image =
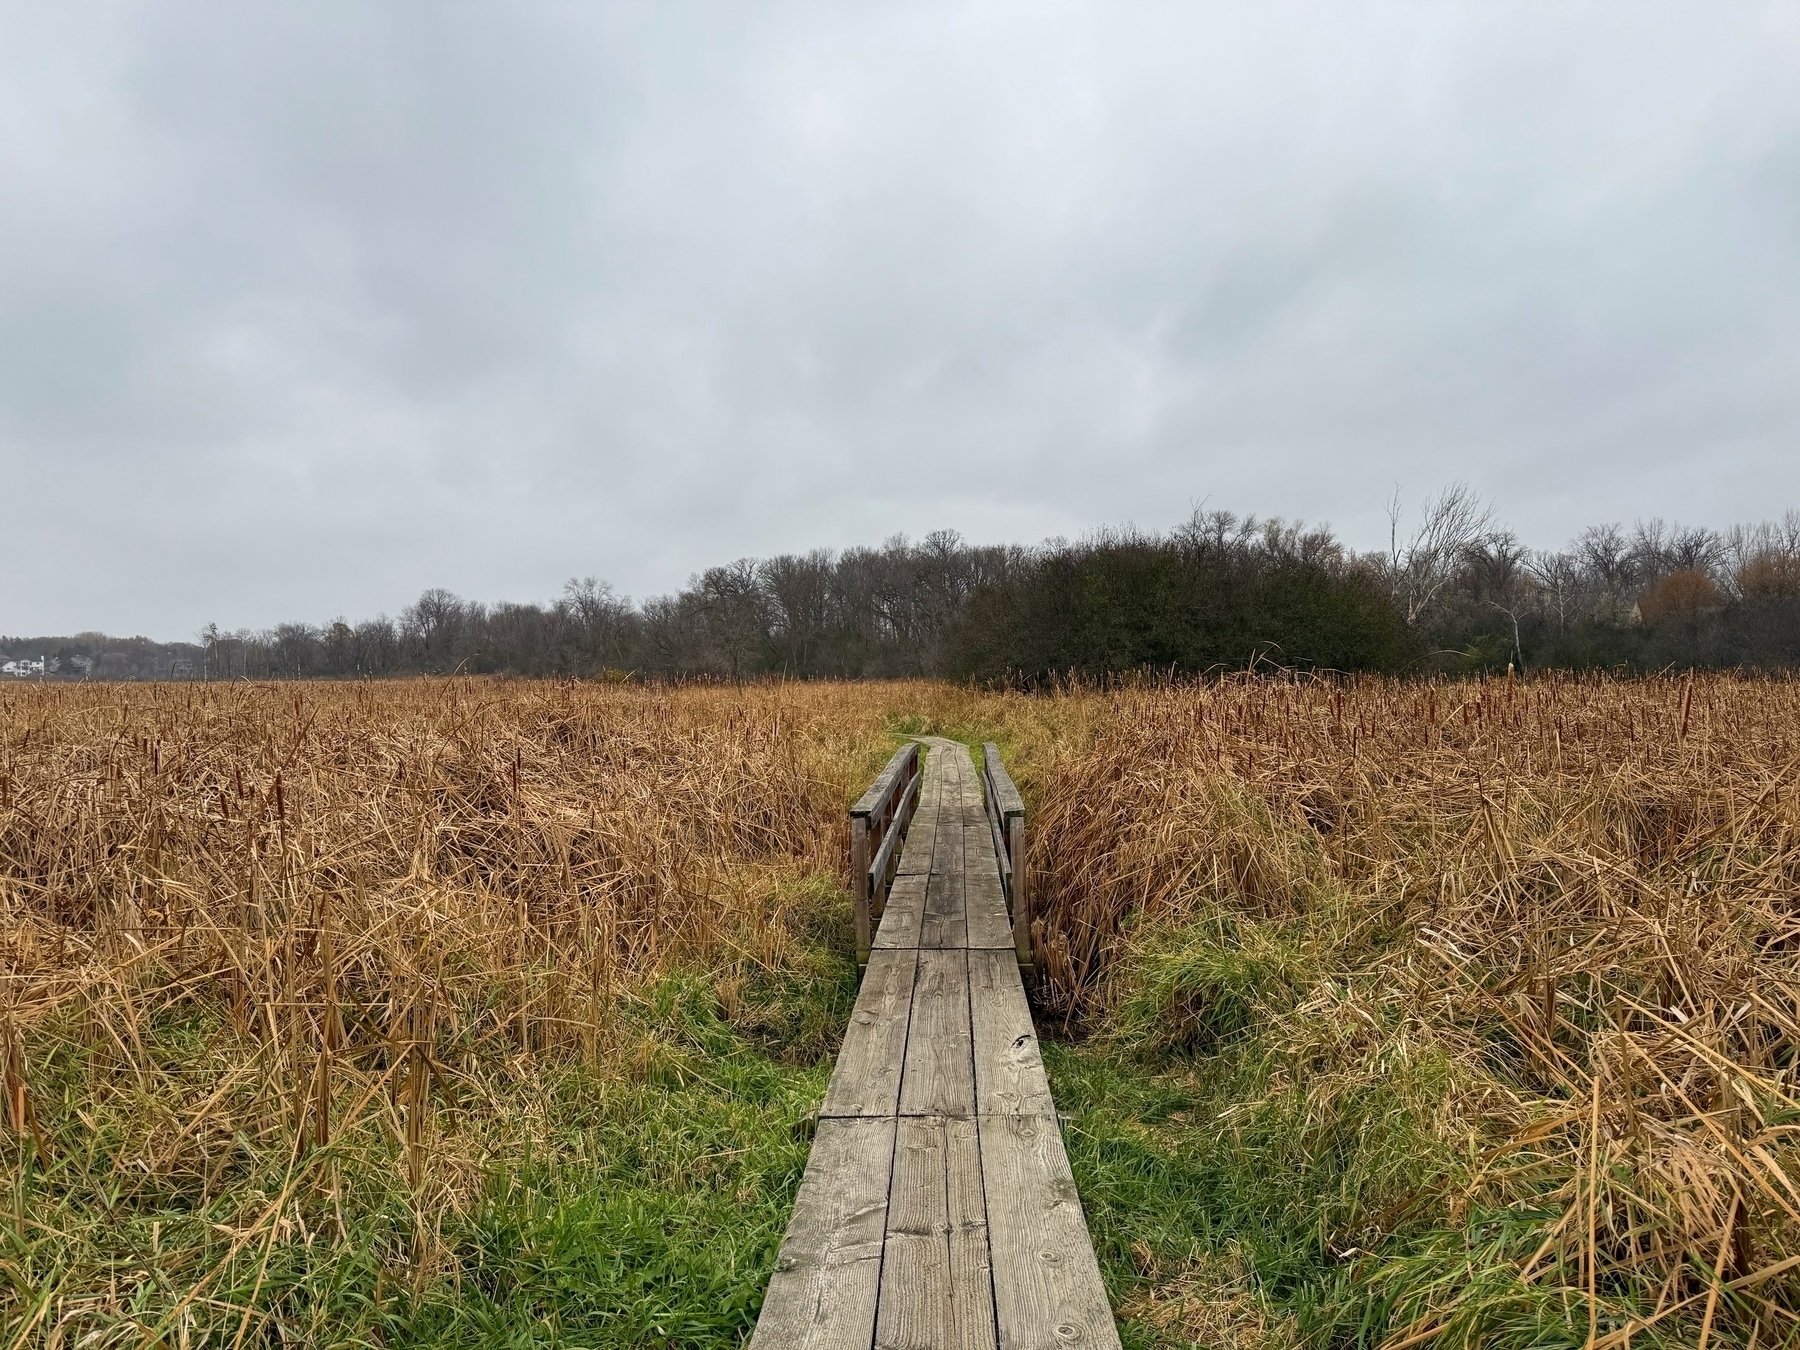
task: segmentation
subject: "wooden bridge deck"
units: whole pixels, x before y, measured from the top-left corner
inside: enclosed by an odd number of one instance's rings
[[[932,738],[919,800],[819,1121],[807,1169],[751,1345],[756,1350],[821,1350],[1118,1347],[1119,1341],[1071,1173],[1022,985],[999,867],[975,769],[964,746]]]

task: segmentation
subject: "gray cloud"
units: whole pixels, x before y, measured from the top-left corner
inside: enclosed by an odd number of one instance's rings
[[[568,574],[596,572],[641,595],[729,557],[954,526],[973,538],[1029,540],[1109,522],[1172,523],[1197,501],[1331,521],[1356,544],[1376,543],[1388,492],[1468,478],[1531,540],[1552,544],[1586,521],[1646,513],[1714,523],[1775,513],[1800,501],[1800,12],[1795,6],[1063,5],[168,5],[11,6],[0,19],[0,630],[101,626],[180,637],[200,626],[392,610],[435,583],[483,598],[550,596]]]

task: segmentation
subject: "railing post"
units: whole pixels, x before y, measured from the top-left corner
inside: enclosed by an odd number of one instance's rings
[[[857,955],[858,964],[866,966],[871,951],[872,933],[870,905],[868,817],[859,815],[852,816],[851,865],[851,877],[854,897]]]

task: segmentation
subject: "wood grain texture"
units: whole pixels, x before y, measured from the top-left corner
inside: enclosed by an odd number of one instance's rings
[[[928,759],[926,771],[921,781],[919,801],[902,849],[896,876],[928,875],[932,868],[934,838],[941,800],[941,772]]]
[[[1025,814],[1023,800],[1004,767],[997,747],[992,743],[985,743],[983,749],[984,764],[995,791],[995,807],[1002,820],[1014,817],[1021,817]]]
[[[963,763],[961,776],[963,802],[962,809],[962,821],[965,826],[985,823],[986,813],[980,776],[976,771],[965,750],[961,756]]]
[[[974,1121],[921,1117],[901,1119],[898,1125],[875,1344],[881,1350],[991,1350],[997,1345],[977,1128]]]
[[[976,1107],[969,1004],[967,953],[963,951],[920,950],[898,1111],[903,1115],[972,1116]]]
[[[891,1116],[896,1112],[904,1065],[917,958],[913,949],[879,949],[872,952],[820,1113],[822,1117]]]
[[[919,947],[928,878],[925,874],[908,875],[902,874],[895,879],[873,941],[874,949],[914,947]]]
[[[981,1115],[1021,1115],[1054,1117],[1055,1110],[1014,955],[1010,949],[970,952],[969,971],[974,1060],[976,1068],[977,1112]]]
[[[869,888],[878,908],[885,900],[887,885],[896,873],[899,853],[903,850],[909,822],[908,812],[916,805],[916,797],[920,787],[920,780],[915,776],[903,792],[895,808],[895,814],[884,835],[876,855],[869,863]]]
[[[911,756],[917,752],[916,743],[898,749],[862,796],[849,810],[851,816],[868,816],[881,808],[909,766]]]
[[[963,746],[933,737],[915,813],[895,868],[895,879],[824,1105],[817,1138],[752,1346],[762,1350],[791,1346],[894,1350],[1053,1350],[1087,1346],[1115,1350],[1119,1342],[1060,1134],[1023,985],[983,779]],[[1023,817],[1012,815],[1007,843],[1017,848]]]
[[[1032,888],[1026,860],[1025,820],[1021,817],[1008,822],[1007,845],[1010,864],[1007,874],[1007,888],[1011,909],[1016,956],[1022,972],[1035,981],[1035,960],[1033,948]]]
[[[875,1326],[896,1122],[891,1118],[821,1120],[750,1347],[755,1350],[869,1350]]]
[[[1067,1350],[1068,1346],[1116,1350],[1120,1343],[1055,1117],[1006,1116],[982,1117],[980,1131],[1000,1350]]]
[[[984,819],[980,824],[964,826],[964,904],[967,944],[971,948],[1014,948],[1014,937],[990,830]]]
[[[990,1249],[987,1230],[985,1185],[981,1168],[978,1123],[971,1120],[945,1120],[943,1127],[946,1140],[947,1184],[952,1304],[958,1339],[953,1343],[965,1350],[995,1350],[997,1338]]]
[[[960,827],[961,785],[952,752],[941,756],[946,762],[935,831],[932,870],[929,876],[920,932],[920,946],[946,949],[966,947],[968,935],[964,898],[964,830]]]
[[[866,962],[871,942],[871,902],[868,890],[868,832],[866,819],[852,817],[851,876],[856,948],[858,962]]]
[[[997,812],[994,805],[994,795],[990,782],[986,788],[984,816],[988,824],[991,846],[998,861],[1003,887],[1010,893],[1011,860],[1007,845],[1003,819]]]

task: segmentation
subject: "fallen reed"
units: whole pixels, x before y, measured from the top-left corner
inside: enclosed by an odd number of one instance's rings
[[[1800,684],[1711,676],[1626,680],[1551,676],[1456,683],[1260,679],[1077,696],[1080,736],[1033,734],[1058,714],[1025,706],[1012,713],[1033,795],[1042,1009],[1129,1054],[1162,1053],[1193,1066],[1206,1104],[1187,1149],[1223,1156],[1256,1180],[1208,1181],[1228,1232],[1231,1194],[1244,1201],[1243,1223],[1313,1233],[1315,1325],[1326,1335],[1387,1344],[1763,1344],[1792,1342],[1800,1322]]]
[[[682,970],[704,975],[708,1001],[731,1012],[746,985],[805,967],[804,930],[839,901],[850,784],[886,751],[878,716],[843,690],[674,690],[455,681],[324,686],[54,686],[0,690],[0,1047],[16,1236],[0,1298],[8,1339],[228,1340],[287,1332],[281,1317],[265,1328],[269,1275],[297,1244],[356,1244],[360,1213],[390,1212],[374,1278],[412,1291],[462,1270],[444,1224],[477,1211],[496,1164],[494,1129],[530,1151],[562,1128],[531,1095],[562,1066],[652,1079],[682,1054],[632,1023],[632,1009]],[[815,1024],[809,1042],[775,1047],[812,1059],[828,1048]],[[85,1246],[96,1223],[118,1231]]]

